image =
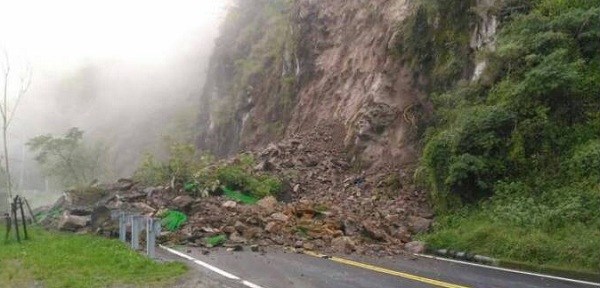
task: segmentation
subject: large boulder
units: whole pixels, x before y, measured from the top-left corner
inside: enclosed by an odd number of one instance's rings
[[[64,212],[58,224],[58,229],[62,231],[67,231],[76,232],[87,227],[90,222],[90,216],[82,216],[72,215],[67,212]]]
[[[194,198],[188,195],[181,195],[172,200],[171,205],[173,208],[182,211],[189,211],[191,207],[194,202]]]
[[[412,216],[408,219],[410,231],[416,234],[427,232],[430,228],[432,223],[432,220],[421,217],[416,216]]]
[[[349,254],[355,251],[356,249],[356,245],[353,240],[349,237],[345,236],[341,236],[343,237],[338,237],[333,239],[331,242],[331,248],[335,251],[341,253]]]
[[[276,198],[272,196],[268,196],[258,201],[257,204],[260,207],[266,212],[269,213],[269,214],[274,212],[276,208],[278,202]]]
[[[420,241],[415,241],[405,244],[405,250],[406,250],[411,253],[417,254],[421,254],[425,252],[426,250],[426,245],[424,242]]]

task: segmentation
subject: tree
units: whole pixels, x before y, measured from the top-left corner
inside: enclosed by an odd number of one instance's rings
[[[63,137],[56,137],[52,135],[41,135],[31,139],[26,144],[32,152],[36,153],[35,160],[40,164],[45,175],[55,179],[64,187],[68,187],[88,184],[94,180],[98,180],[104,173],[102,162],[103,157],[106,153],[105,149],[100,145],[91,146],[87,145],[83,142],[83,131],[77,128],[71,128]]]
[[[3,96],[0,100],[0,114],[2,122],[3,149],[4,151],[4,164],[6,183],[6,187],[9,199],[13,198],[12,187],[12,183],[10,171],[10,164],[8,146],[8,132],[18,106],[21,99],[26,93],[30,87],[32,74],[30,65],[26,64],[22,69],[18,69],[20,73],[15,74],[11,66],[11,62],[7,50],[3,49],[4,58],[0,65],[2,68]]]

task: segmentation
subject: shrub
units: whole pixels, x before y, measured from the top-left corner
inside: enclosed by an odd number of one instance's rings
[[[576,177],[594,179],[600,183],[600,140],[594,140],[582,145],[576,149],[571,159],[569,159],[568,164],[569,173]]]

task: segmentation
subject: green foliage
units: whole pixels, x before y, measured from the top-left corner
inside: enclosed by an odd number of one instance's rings
[[[193,145],[189,144],[185,144],[175,143],[170,146],[168,161],[159,161],[151,154],[146,154],[140,164],[134,175],[134,179],[150,186],[164,185],[173,181],[176,185],[187,186],[194,183],[194,176],[197,171],[202,169],[214,161],[212,156],[198,153]]]
[[[159,161],[150,153],[146,153],[143,158],[135,172],[133,178],[137,181],[149,186],[154,186],[161,185],[166,183],[170,180],[170,176],[168,167]]]
[[[44,174],[56,180],[64,187],[69,187],[77,185],[86,185],[93,181],[102,179],[106,173],[105,165],[103,165],[103,158],[107,156],[107,149],[100,144],[92,145],[87,145],[83,140],[83,131],[76,128],[71,128],[63,137],[57,137],[49,134],[38,136],[29,140],[27,144],[30,150],[36,154],[35,159],[41,166]]]
[[[229,163],[221,162],[216,162],[212,156],[204,154],[199,155],[191,145],[173,145],[171,151],[171,157],[166,161],[162,162],[158,161],[151,155],[147,155],[134,175],[134,179],[150,186],[163,185],[171,182],[194,196],[206,197],[210,194],[217,194],[224,187],[234,190],[240,191],[248,197],[260,199],[267,196],[279,194],[282,188],[282,182],[278,177],[265,173],[254,172],[255,161],[251,155],[245,154],[240,155],[235,161]]]
[[[175,231],[179,230],[188,219],[187,215],[181,212],[172,210],[170,210],[165,212],[162,216],[162,225],[170,231]]]
[[[591,271],[600,271],[600,255],[597,248],[600,242],[600,116],[600,1],[537,0],[529,3],[527,7],[506,17],[499,35],[497,51],[488,55],[489,65],[480,82],[462,83],[448,92],[431,95],[436,108],[434,125],[427,133],[421,171],[425,172],[433,201],[441,216],[433,233],[425,237],[434,247],[458,249],[535,264],[576,268]]]
[[[600,271],[600,230],[577,222],[550,230],[541,229],[535,226],[526,226],[507,220],[499,220],[486,210],[474,209],[476,210],[465,210],[449,215],[438,217],[434,233],[421,236],[432,249],[451,249],[457,251],[465,251],[482,255],[487,255],[505,260],[519,261],[544,267],[554,267],[572,270],[595,272]],[[535,213],[528,213],[528,215],[535,215]]]
[[[186,272],[186,265],[179,263],[158,263],[132,250],[118,240],[111,240],[100,237],[88,235],[75,235],[68,233],[47,232],[36,227],[30,227],[29,234],[32,239],[19,244],[12,242],[8,243],[0,242],[0,282],[3,287],[30,287],[34,286],[53,287],[150,287],[168,285]]]
[[[297,57],[297,52],[299,43],[296,37],[298,33],[293,33],[294,26],[291,21],[292,1],[286,0],[259,0],[255,1],[236,1],[236,5],[229,12],[221,30],[221,36],[218,40],[218,45],[224,45],[217,53],[216,57],[222,61],[221,66],[228,67],[225,72],[222,69],[219,73],[225,73],[219,97],[210,99],[212,118],[217,130],[240,126],[240,114],[248,112],[248,100],[251,96],[254,103],[264,103],[262,114],[268,119],[252,119],[256,121],[269,123],[274,122],[285,123],[290,120],[291,111],[295,99],[296,79],[293,62]],[[266,132],[270,135],[279,136],[283,134],[283,129],[273,129],[280,126],[274,126]],[[223,141],[232,141],[224,135],[218,135],[223,137]]]
[[[600,139],[599,123],[597,113],[600,103],[600,70],[598,53],[600,42],[594,35],[600,35],[600,5],[589,5],[592,1],[579,5],[557,1],[540,1],[539,5],[528,14],[516,17],[504,27],[500,33],[497,52],[491,55],[488,77],[495,80],[490,84],[473,83],[460,86],[454,90],[440,95],[433,95],[438,110],[435,128],[429,131],[423,161],[424,167],[435,198],[444,197],[459,199],[464,203],[470,203],[492,195],[499,180],[521,179],[531,186],[538,185],[528,180],[547,176],[558,188],[562,185],[557,177],[576,174],[584,177],[586,164],[593,168],[593,160],[583,160],[594,155],[593,145],[583,148],[586,152],[579,151],[570,161],[572,151],[590,141]],[[457,201],[445,199],[435,199],[442,205],[456,206]],[[554,13],[547,12],[553,4],[560,8]],[[577,164],[581,169],[574,173]]]
[[[223,234],[219,234],[219,235],[212,236],[210,237],[206,237],[204,240],[207,247],[215,247],[223,244],[227,240],[227,236]]]
[[[245,193],[257,198],[261,198],[272,195],[276,195],[282,190],[282,184],[280,180],[275,177],[268,175],[253,175],[246,170],[240,168],[235,166],[227,166],[217,169],[217,178],[225,187]]]
[[[569,173],[578,178],[600,179],[600,140],[595,140],[585,144],[575,149],[574,155],[567,161],[568,169]]]
[[[430,82],[428,87],[430,91],[441,91],[452,86],[458,80],[462,78],[469,67],[471,53],[469,46],[471,34],[471,24],[475,15],[471,10],[476,1],[452,0],[425,0],[415,3],[415,12],[400,24],[399,32],[393,53],[406,62],[414,70],[416,79],[422,75],[427,75]]]

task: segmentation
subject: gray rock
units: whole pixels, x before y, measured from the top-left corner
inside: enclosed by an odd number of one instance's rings
[[[65,212],[59,221],[58,225],[58,229],[62,231],[68,231],[75,232],[84,228],[90,223],[90,217],[88,216],[80,216],[72,215],[67,212]]]
[[[417,254],[421,254],[425,252],[426,250],[426,245],[424,242],[420,241],[414,241],[406,244],[405,245],[405,250],[411,253]]]
[[[229,236],[229,240],[235,243],[246,243],[247,241],[248,240],[240,235],[236,231]]]
[[[136,202],[138,203],[133,203],[132,206],[134,209],[143,214],[150,214],[155,212],[157,210],[147,204],[142,202]]]
[[[232,209],[236,207],[237,205],[238,204],[234,201],[230,201],[232,200],[228,201],[227,201],[222,204],[222,207],[225,208]]]
[[[286,222],[289,220],[289,217],[283,213],[277,212],[278,213],[273,213],[271,216],[272,219],[277,221]]]
[[[342,221],[342,226],[344,234],[344,235],[349,236],[353,236],[359,233],[359,229],[356,222],[352,219],[347,218]]]
[[[331,242],[331,246],[335,251],[343,253],[349,254],[356,250],[356,246],[355,244],[350,237],[344,236],[342,237],[334,238]]]
[[[268,196],[258,201],[257,204],[261,208],[269,213],[272,213],[275,209],[276,206],[278,202],[276,198],[272,196]]]
[[[432,223],[432,220],[421,217],[413,216],[408,217],[410,231],[416,234],[427,232],[430,228]]]
[[[194,199],[190,196],[186,195],[181,195],[172,200],[172,206],[177,209],[184,211],[186,211],[190,209],[192,204],[194,203]]]

